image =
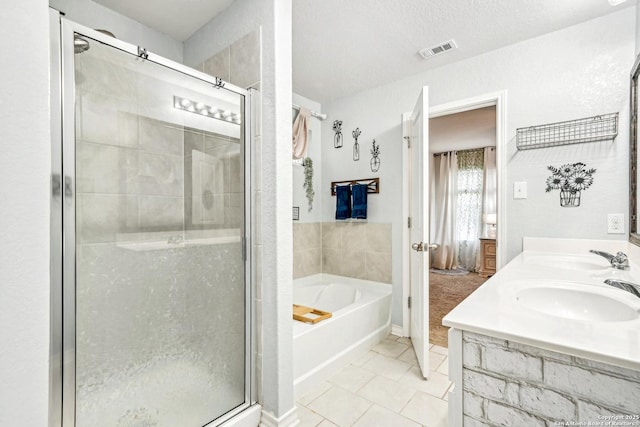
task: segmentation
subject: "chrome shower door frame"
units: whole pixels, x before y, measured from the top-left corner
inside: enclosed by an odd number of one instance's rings
[[[139,46],[132,45],[66,19],[59,11],[50,8],[51,82],[51,147],[52,153],[51,176],[51,210],[50,219],[51,229],[50,282],[51,296],[49,425],[68,427],[75,426],[75,404],[76,382],[75,374],[76,330],[76,270],[75,164],[75,98],[74,33],[89,39],[133,55],[144,61],[149,61],[209,84],[217,90],[227,90],[243,97],[244,116],[241,130],[244,185],[244,221],[242,234],[245,287],[245,402],[206,425],[215,426],[227,421],[256,403],[257,394],[253,369],[255,362],[255,342],[253,294],[253,277],[251,253],[251,208],[251,171],[252,123],[251,92],[148,51]]]

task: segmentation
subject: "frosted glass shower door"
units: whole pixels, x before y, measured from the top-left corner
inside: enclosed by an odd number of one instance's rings
[[[74,283],[65,282],[66,301],[75,297],[75,325],[65,324],[65,333],[75,334],[75,425],[80,426],[203,426],[249,404],[248,278],[244,245],[246,232],[245,143],[245,97],[240,91],[215,86],[215,80],[164,65],[91,38],[104,40],[103,36],[90,32],[77,35],[90,47],[72,56],[75,81],[75,138],[64,142],[65,159],[75,158],[74,166],[65,165],[66,175],[75,176],[75,191],[67,218],[75,216],[74,229],[75,255]]]

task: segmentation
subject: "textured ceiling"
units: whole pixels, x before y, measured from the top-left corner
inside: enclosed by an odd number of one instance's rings
[[[93,0],[106,7],[131,18],[156,30],[166,34],[179,41],[183,41],[187,39],[201,27],[229,6],[235,0],[155,0],[151,1],[129,0]]]
[[[323,103],[409,76],[423,71],[467,58],[598,17],[626,8],[630,14],[638,0],[629,0],[613,8],[606,0],[292,0],[293,12],[293,92]],[[231,4],[235,0],[94,0],[101,4],[181,41],[188,39],[198,29]],[[459,49],[425,60],[417,54],[418,50],[438,44],[453,38]]]
[[[294,92],[323,103],[409,76],[425,70],[441,66],[598,17],[633,5],[637,2],[630,0],[614,8],[605,0],[348,0],[293,0],[293,86]],[[459,49],[425,60],[417,54],[417,50],[439,44],[452,38],[456,41]],[[627,9],[629,13],[634,13],[634,9]]]

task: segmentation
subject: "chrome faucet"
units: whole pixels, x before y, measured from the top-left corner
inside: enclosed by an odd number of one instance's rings
[[[610,262],[612,267],[621,270],[630,270],[630,265],[626,254],[620,251],[615,255],[613,255],[607,252],[594,250],[590,250],[589,252],[603,257]]]
[[[640,298],[640,286],[632,283],[620,280],[612,279],[605,279],[604,283],[611,286],[627,291]]]

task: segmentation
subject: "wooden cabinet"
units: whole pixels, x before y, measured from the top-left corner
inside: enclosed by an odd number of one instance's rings
[[[483,277],[488,277],[496,273],[496,239],[481,238],[480,241],[481,261],[481,265],[478,274]]]

